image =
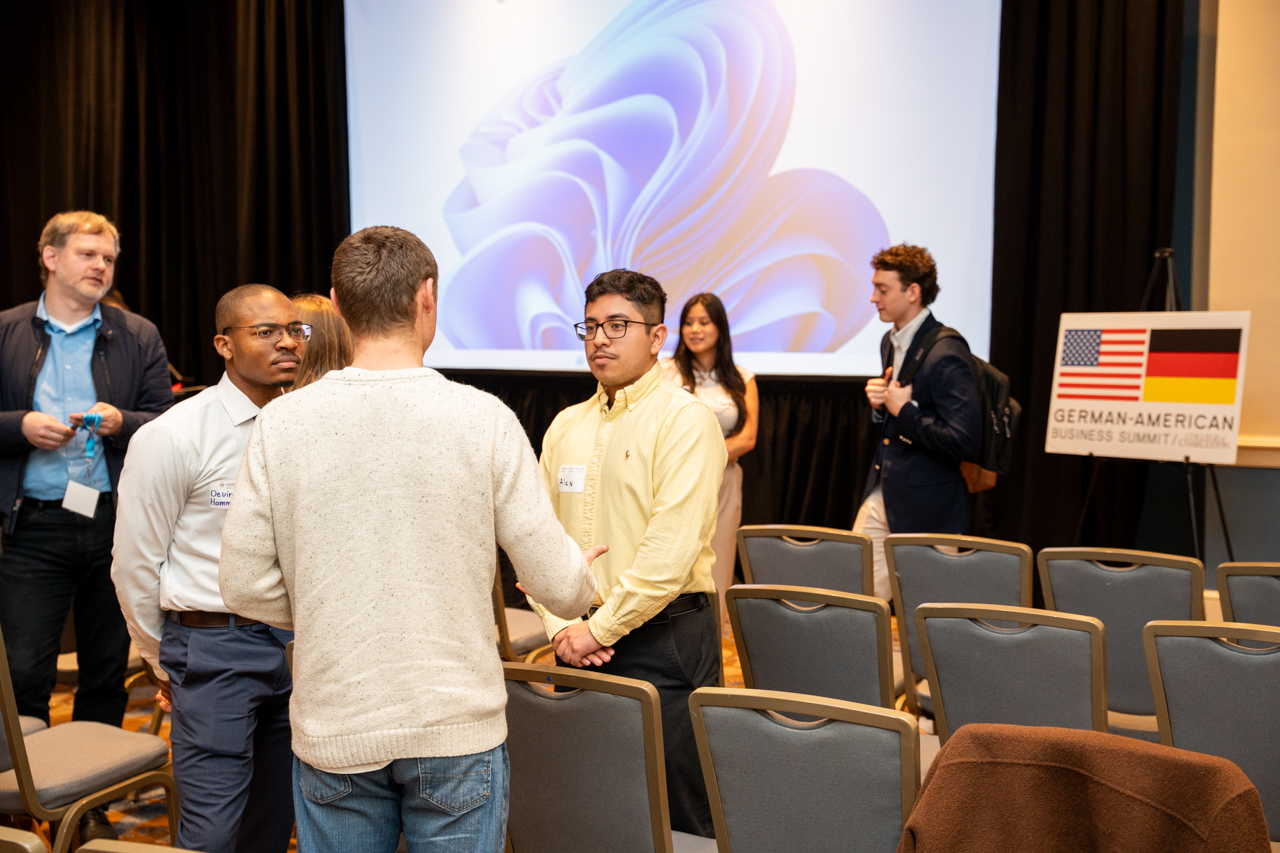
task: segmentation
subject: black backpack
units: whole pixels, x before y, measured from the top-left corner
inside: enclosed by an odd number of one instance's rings
[[[1010,396],[1010,382],[1008,376],[985,361],[969,353],[975,368],[984,428],[982,432],[982,445],[979,457],[971,462],[990,475],[983,478],[979,472],[964,472],[971,491],[979,491],[994,485],[996,475],[1006,474],[1012,461],[1013,443],[1021,416],[1021,405]],[[938,326],[922,339],[920,348],[913,347],[916,356],[899,372],[898,381],[903,385],[911,384],[916,371],[937,341],[946,338],[957,338],[968,346],[960,332],[945,326]]]

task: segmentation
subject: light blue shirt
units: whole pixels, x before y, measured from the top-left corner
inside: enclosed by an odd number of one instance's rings
[[[36,311],[50,337],[49,350],[37,378],[33,402],[34,410],[48,414],[71,426],[69,414],[86,412],[98,402],[92,374],[92,360],[98,330],[102,322],[101,308],[96,306],[92,315],[74,326],[67,326],[48,315],[43,294]],[[101,439],[97,439],[92,463],[86,455],[87,429],[77,429],[75,436],[58,450],[33,449],[27,461],[23,482],[25,496],[40,500],[57,500],[64,497],[69,480],[74,479],[101,492],[110,491],[110,482]]]

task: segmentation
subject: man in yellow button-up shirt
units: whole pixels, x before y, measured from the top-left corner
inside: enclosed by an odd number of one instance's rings
[[[710,837],[714,833],[687,703],[691,691],[717,683],[720,665],[718,624],[711,604],[715,599],[711,537],[715,527],[718,491],[728,456],[715,415],[692,395],[665,380],[657,360],[668,331],[663,323],[666,295],[656,280],[637,272],[617,270],[599,275],[586,290],[585,322],[576,326],[593,374],[600,382],[596,396],[561,412],[544,436],[541,469],[559,520],[584,550],[603,542],[610,548],[591,565],[600,592],[588,621],[566,622],[537,606],[560,661],[576,666],[597,666],[601,672],[648,681],[658,689],[662,705],[663,735],[672,830]]]

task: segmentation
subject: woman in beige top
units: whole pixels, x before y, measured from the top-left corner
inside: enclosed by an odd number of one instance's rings
[[[742,500],[742,471],[737,459],[755,447],[759,411],[758,394],[754,375],[734,364],[728,319],[721,300],[711,292],[694,295],[683,307],[680,320],[680,338],[673,358],[662,361],[667,378],[689,391],[708,406],[716,416],[725,438],[728,460],[719,492],[717,521],[712,543],[715,559],[713,574],[718,595],[722,625],[727,623],[725,592],[733,581],[736,550],[736,533],[741,520]]]

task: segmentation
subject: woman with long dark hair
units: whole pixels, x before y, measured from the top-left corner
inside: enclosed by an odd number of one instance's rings
[[[726,621],[725,593],[733,580],[736,551],[736,532],[741,519],[742,499],[742,471],[737,460],[755,447],[759,411],[758,394],[754,375],[734,364],[728,319],[721,300],[713,293],[701,293],[690,298],[683,307],[680,319],[680,335],[674,357],[662,362],[667,378],[694,394],[709,407],[716,416],[725,437],[728,459],[719,494],[717,524],[712,540],[715,562],[713,573],[719,598],[722,624]]]

